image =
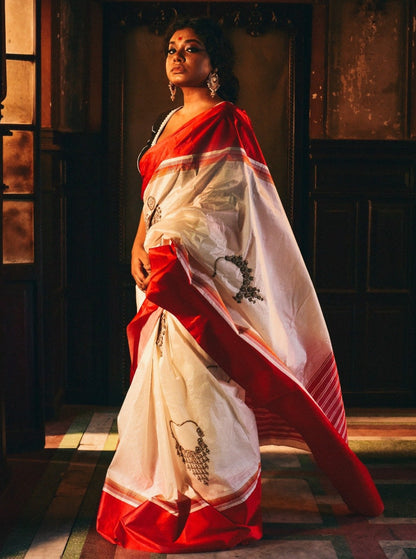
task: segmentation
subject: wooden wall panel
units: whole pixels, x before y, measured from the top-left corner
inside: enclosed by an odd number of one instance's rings
[[[416,405],[415,344],[415,272],[416,264],[415,245],[416,227],[415,218],[416,190],[415,186],[416,148],[411,142],[366,142],[314,141],[312,145],[312,177],[310,189],[311,208],[310,227],[311,238],[309,263],[313,279],[326,317],[338,364],[345,400],[348,405],[379,406]]]
[[[128,324],[134,317],[136,313],[135,289],[131,281],[127,281],[120,276],[119,280],[121,287],[121,292],[117,298],[113,298],[111,305],[111,319],[113,323],[113,328],[116,324],[120,325],[118,329],[113,329],[111,338],[109,341],[109,352],[110,358],[109,369],[109,401],[114,404],[122,401],[126,394],[130,384],[130,363],[129,350],[126,329]],[[130,272],[125,272],[125,277]]]
[[[312,138],[353,139],[379,140],[384,139],[413,139],[416,135],[416,27],[414,23],[416,15],[416,4],[414,0],[315,0],[313,9],[310,132]]]
[[[402,398],[407,399],[409,392],[414,392],[414,377],[409,370],[409,357],[412,350],[409,346],[411,329],[411,316],[406,302],[401,303],[393,301],[389,305],[383,298],[369,303],[366,307],[365,323],[366,327],[365,338],[366,342],[362,347],[362,356],[361,377],[362,393],[383,393],[393,401]]]
[[[328,137],[337,138],[378,139],[382,138],[403,139],[407,137],[407,93],[408,25],[409,1],[385,0],[381,2],[363,2],[356,0],[331,0],[329,4],[327,131]]]
[[[357,380],[354,373],[357,369],[357,353],[351,349],[357,347],[357,342],[358,330],[357,325],[359,317],[358,316],[356,303],[346,296],[342,299],[339,299],[335,302],[325,302],[324,307],[325,317],[332,341],[334,351],[340,372],[341,384],[343,390],[346,394],[357,390]]]
[[[326,157],[315,169],[314,190],[318,192],[336,192],[345,191],[349,193],[353,191],[358,192],[363,190],[367,192],[372,191],[379,194],[384,190],[394,191],[396,193],[409,191],[413,171],[412,162],[396,160],[389,156],[387,160],[377,158],[376,150],[388,150],[388,145],[382,142],[375,144],[371,153],[366,152],[370,146],[358,143],[354,146],[349,143],[351,150],[343,155],[343,147],[347,144],[340,142],[338,146],[334,142],[330,147]],[[331,149],[334,148],[335,154]]]
[[[413,239],[411,233],[413,218],[413,207],[406,202],[386,201],[374,201],[369,204],[368,229],[368,248],[367,289],[371,292],[398,292],[409,293],[411,289],[411,263],[413,259]]]
[[[12,452],[21,450],[38,449],[43,447],[44,441],[42,402],[42,379],[36,363],[36,351],[35,340],[39,339],[36,318],[36,298],[34,282],[27,281],[3,284],[0,294],[0,313],[2,317],[0,336],[0,347],[2,379],[6,405],[5,410],[8,449]]]
[[[344,291],[357,290],[357,269],[359,240],[358,235],[358,204],[354,201],[339,201],[335,203],[325,200],[319,200],[314,202],[314,260],[314,267],[313,274],[317,288],[323,291]]]
[[[42,263],[43,291],[44,295],[42,303],[42,318],[44,347],[43,356],[44,392],[44,403],[45,417],[50,418],[56,416],[63,401],[67,374],[66,315],[66,230],[65,201],[63,189],[63,177],[62,152],[51,130],[43,130],[41,134],[41,165],[40,187],[42,194],[42,207],[41,212],[43,241]]]
[[[105,239],[108,224],[106,217],[101,136],[93,133],[67,133],[59,135],[62,152],[62,163],[64,167],[63,183],[65,204],[66,242],[66,295],[68,374],[66,386],[66,398],[69,403],[96,403],[101,404],[107,402],[107,345],[108,311],[109,301],[107,296],[108,280],[107,266],[108,252]]]

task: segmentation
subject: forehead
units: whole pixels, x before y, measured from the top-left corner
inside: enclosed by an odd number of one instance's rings
[[[177,30],[171,37],[169,42],[172,43],[182,42],[189,41],[195,41],[201,44],[203,44],[202,40],[198,37],[194,30],[190,28],[184,28],[186,29]]]

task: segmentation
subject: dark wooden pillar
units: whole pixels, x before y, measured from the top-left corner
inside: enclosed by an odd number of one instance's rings
[[[43,246],[42,268],[43,276],[43,299],[45,414],[47,418],[55,415],[63,403],[106,403],[105,332],[107,299],[105,295],[106,275],[103,269],[106,257],[103,235],[106,226],[103,215],[102,144],[101,132],[102,4],[94,0],[45,0],[41,2],[42,70],[42,122],[40,156]]]
[[[6,483],[7,468],[6,451],[6,435],[5,412],[5,406],[4,383],[3,373],[4,369],[1,357],[0,358],[0,491]],[[7,92],[6,79],[6,74],[5,55],[6,51],[5,44],[5,11],[4,0],[0,0],[0,87],[0,103],[2,102],[5,97]],[[3,176],[2,161],[3,157],[2,150],[2,136],[0,136],[0,179],[1,191],[3,188]],[[0,117],[1,120],[1,111],[4,106],[0,104]],[[0,328],[0,335],[2,334]]]

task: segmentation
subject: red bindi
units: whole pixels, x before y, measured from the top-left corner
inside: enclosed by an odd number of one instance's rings
[[[178,40],[181,40],[183,38],[180,36],[179,35]]]

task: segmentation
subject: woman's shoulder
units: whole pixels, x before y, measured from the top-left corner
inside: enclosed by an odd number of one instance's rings
[[[221,105],[223,106],[223,110],[225,115],[227,115],[233,119],[238,121],[243,122],[251,126],[251,122],[249,117],[246,111],[233,103],[228,101],[224,101]]]
[[[265,161],[256,137],[252,123],[246,111],[230,102],[224,102],[224,120],[228,120],[229,124],[241,145],[250,157],[264,164],[265,164]]]
[[[233,103],[229,101],[223,101],[218,104],[224,112],[225,113],[227,113],[231,115],[238,114],[245,111],[241,110],[238,106]]]

